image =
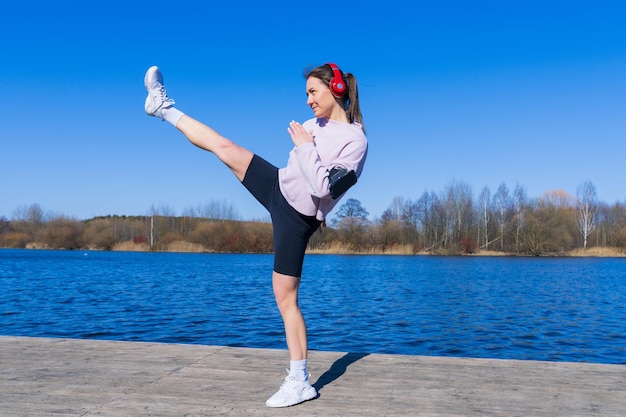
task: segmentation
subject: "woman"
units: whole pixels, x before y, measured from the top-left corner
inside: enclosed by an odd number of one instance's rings
[[[289,124],[288,132],[295,146],[290,152],[286,167],[278,169],[250,151],[222,136],[210,127],[186,115],[173,106],[174,102],[168,97],[159,68],[155,66],[148,69],[144,81],[148,94],[145,103],[146,114],[169,121],[193,144],[216,155],[269,212],[272,220],[274,240],[274,263],[272,282],[275,299],[283,320],[290,357],[289,374],[280,388],[266,403],[270,407],[287,407],[315,398],[318,392],[310,385],[307,369],[307,337],[306,326],[298,304],[298,293],[305,251],[310,238],[340,199],[330,194],[329,174],[334,167],[342,167],[360,176],[367,155],[367,140],[364,133],[358,97],[357,81],[351,73],[344,74],[335,64],[324,64],[305,73],[307,102],[316,116],[303,124],[293,121]]]

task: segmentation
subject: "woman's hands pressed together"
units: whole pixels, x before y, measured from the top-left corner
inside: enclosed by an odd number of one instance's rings
[[[311,132],[307,132],[300,123],[295,121],[291,121],[288,128],[288,131],[295,146],[299,146],[306,143],[313,143],[314,139]]]

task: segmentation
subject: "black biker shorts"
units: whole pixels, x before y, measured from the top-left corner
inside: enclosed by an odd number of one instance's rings
[[[301,277],[305,251],[310,238],[319,227],[321,222],[313,216],[305,216],[296,211],[286,200],[280,190],[278,178],[278,168],[255,154],[242,182],[249,191],[270,213],[273,227],[274,259],[274,271],[283,274],[295,277]]]

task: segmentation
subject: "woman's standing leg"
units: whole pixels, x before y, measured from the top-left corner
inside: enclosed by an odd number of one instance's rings
[[[276,302],[283,320],[290,357],[290,365],[289,374],[278,391],[265,402],[270,407],[288,407],[317,397],[317,391],[310,383],[306,368],[307,364],[307,334],[305,322],[298,304],[298,293],[300,278],[279,273],[274,271],[272,277],[273,290]]]
[[[284,324],[286,336],[286,340],[290,356],[290,360],[295,361],[299,361],[307,359],[308,346],[306,325],[298,304],[298,291],[301,278],[281,274],[274,271],[272,277],[272,283],[275,299]]]
[[[307,368],[308,345],[307,328],[299,304],[299,289],[301,281],[303,263],[307,245],[311,236],[319,226],[320,222],[316,218],[303,216],[296,212],[283,198],[274,205],[272,212],[275,250],[274,267],[272,278],[272,283],[275,299],[283,321],[287,345],[290,357],[289,373],[279,391],[267,400],[266,404],[271,407],[283,407],[297,404],[317,397],[316,389],[310,383]]]

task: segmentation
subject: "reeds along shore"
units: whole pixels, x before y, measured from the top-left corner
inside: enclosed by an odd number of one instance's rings
[[[348,244],[341,242],[334,242],[327,245],[321,245],[316,248],[307,250],[307,254],[365,255],[442,255],[442,254],[425,251],[415,252],[412,245],[392,245],[383,249],[379,248],[370,248],[366,250],[355,250]],[[607,248],[593,247],[586,249],[578,249],[564,253],[559,253],[547,254],[543,256],[583,257],[626,257],[626,252],[616,248]],[[183,241],[177,241],[170,244],[162,251],[173,252],[202,253],[218,253],[215,251],[210,251],[201,245]],[[112,249],[116,251],[151,251],[150,246],[146,243],[136,244],[131,241],[118,244]],[[471,254],[463,254],[466,256],[526,256],[518,254],[495,251],[479,250]]]

